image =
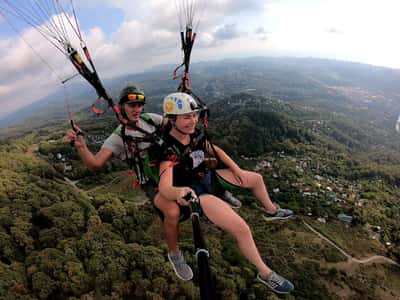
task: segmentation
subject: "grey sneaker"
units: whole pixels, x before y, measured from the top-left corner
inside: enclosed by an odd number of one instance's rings
[[[277,208],[277,210],[275,213],[271,213],[267,211],[266,210],[263,214],[263,218],[268,221],[276,220],[280,220],[287,219],[293,216],[293,211],[288,209],[285,209]]]
[[[294,285],[288,280],[274,272],[272,272],[266,279],[260,276],[262,275],[258,274],[257,279],[262,283],[269,287],[271,289],[276,293],[281,294],[289,294],[294,289]]]
[[[178,277],[179,278],[185,281],[191,280],[193,278],[193,274],[192,270],[188,264],[187,264],[181,251],[180,251],[176,254],[168,253],[168,258],[173,267],[173,268],[175,272]]]
[[[222,194],[222,199],[226,202],[233,208],[240,208],[242,205],[241,201],[234,197],[233,194],[228,191],[225,191],[223,195]]]

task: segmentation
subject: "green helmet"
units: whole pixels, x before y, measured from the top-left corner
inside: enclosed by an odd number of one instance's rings
[[[133,85],[129,85],[127,86],[121,90],[119,97],[119,104],[132,103],[140,103],[144,104],[145,102],[145,97],[144,90],[141,88],[137,86]]]

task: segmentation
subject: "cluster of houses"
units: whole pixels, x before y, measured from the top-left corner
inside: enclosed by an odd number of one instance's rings
[[[335,204],[342,208],[358,207],[362,207],[367,204],[366,200],[360,198],[360,192],[362,188],[362,184],[345,184],[340,182],[336,179],[330,178],[325,178],[319,175],[314,175],[309,183],[299,182],[295,182],[290,185],[294,187],[297,187],[304,197],[314,197],[323,195],[323,198],[327,205],[331,205]],[[297,158],[286,155],[282,152],[280,152],[275,156],[281,158],[291,161],[295,163],[295,170],[301,174],[305,174],[310,169],[313,174],[316,170],[310,167],[311,158]],[[261,160],[254,158],[243,157],[241,159],[257,161],[253,171],[259,172],[267,169],[271,171],[273,178],[279,178],[279,174],[274,169],[274,163],[275,159],[272,157],[267,157]],[[366,228],[371,239],[380,240],[381,229],[380,226],[367,224]],[[338,220],[346,224],[351,224],[354,220],[354,216],[342,212],[336,216]],[[320,216],[316,219],[322,223],[327,223],[329,217],[325,216]],[[273,193],[279,193],[281,189],[277,188],[273,188]],[[390,241],[385,244],[390,245]],[[311,211],[308,215],[312,216]]]
[[[60,153],[58,153],[54,156],[53,152],[48,155],[48,158],[52,160],[55,159],[60,162],[62,163],[63,167],[63,171],[64,173],[71,172],[73,168],[71,164],[67,161],[66,157],[64,156]]]
[[[327,205],[336,205],[345,209],[353,207],[359,208],[368,205],[367,200],[360,197],[360,194],[363,187],[361,183],[351,184],[341,182],[335,178],[326,178],[319,175],[315,175],[307,182],[292,182],[290,186],[298,188],[303,197],[317,197],[321,200],[321,195]],[[301,174],[314,174],[318,172],[318,168],[312,167],[311,158],[297,158],[286,155],[281,152],[274,156],[295,163],[295,170]],[[267,169],[271,171],[274,178],[280,178],[274,169],[274,163],[275,159],[272,157],[268,157],[263,160],[258,161],[254,169],[256,171],[261,171]],[[382,230],[381,226],[377,225],[366,224],[365,227],[369,237],[374,240],[381,241]],[[355,216],[341,212],[335,218],[348,226],[355,221]],[[328,215],[318,216],[317,221],[324,223],[328,223]],[[385,245],[391,247],[391,242],[386,240]],[[272,192],[276,193],[280,192],[279,188],[275,188]],[[312,216],[311,211],[307,215]]]
[[[98,144],[102,145],[107,138],[109,134],[103,133],[102,134],[94,135],[89,135],[89,133],[86,137],[86,141],[91,144]]]

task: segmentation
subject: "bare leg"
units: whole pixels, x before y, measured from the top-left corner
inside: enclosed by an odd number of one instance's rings
[[[261,274],[269,274],[271,270],[263,261],[254,242],[251,231],[247,223],[237,214],[233,211],[231,207],[220,199],[210,194],[201,195],[200,198],[201,207],[208,218],[219,227],[233,235],[236,239],[239,247],[244,256],[256,267]]]
[[[246,175],[241,185],[233,174],[229,169],[221,169],[216,172],[221,176],[227,181],[239,186],[250,189],[255,197],[260,200],[263,204],[267,211],[272,212],[276,212],[276,207],[272,202],[270,198],[265,184],[263,178],[260,174],[254,172],[242,170],[246,173]]]
[[[174,201],[171,201],[164,198],[158,193],[155,197],[154,202],[155,206],[163,212],[164,216],[163,226],[164,230],[165,237],[169,251],[170,252],[177,252],[178,248],[178,231],[180,211],[178,204]]]

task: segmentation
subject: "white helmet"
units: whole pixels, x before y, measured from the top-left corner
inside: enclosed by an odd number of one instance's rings
[[[170,115],[179,115],[186,114],[200,110],[200,107],[192,96],[188,94],[180,92],[176,92],[168,95],[164,98],[163,103],[163,111],[165,116]]]

